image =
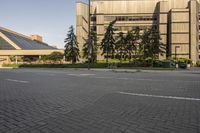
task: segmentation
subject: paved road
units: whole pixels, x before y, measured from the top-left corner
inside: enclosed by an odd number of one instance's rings
[[[187,71],[165,72],[139,72],[131,73],[96,71],[56,69],[0,69],[0,133],[200,133],[200,71]]]

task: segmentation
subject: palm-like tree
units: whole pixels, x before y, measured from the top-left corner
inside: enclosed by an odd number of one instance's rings
[[[116,22],[116,20],[115,20],[113,21],[109,24],[109,25],[106,30],[106,32],[103,39],[102,38],[101,47],[102,51],[102,55],[105,54],[106,54],[106,61],[108,64],[108,55],[111,54],[112,56],[113,57],[114,57],[115,49],[115,44],[114,33],[115,35],[114,31],[115,31],[114,27],[113,27]]]
[[[72,64],[77,63],[75,62],[79,61],[79,56],[80,58],[78,44],[76,35],[75,35],[73,26],[70,26],[67,36],[68,37],[64,40],[65,44],[65,52],[64,54],[67,60],[72,62]]]

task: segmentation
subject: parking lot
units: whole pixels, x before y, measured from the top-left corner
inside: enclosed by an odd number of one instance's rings
[[[164,71],[134,72],[130,73],[120,72],[114,72],[103,70],[93,70],[89,71],[85,70],[61,69],[0,69],[0,133],[200,133],[200,71]]]

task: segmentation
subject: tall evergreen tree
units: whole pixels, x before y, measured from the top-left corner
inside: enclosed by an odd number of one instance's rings
[[[64,54],[67,60],[67,61],[71,61],[72,63],[73,64],[77,62],[78,60],[79,62],[79,56],[80,58],[78,44],[76,35],[75,35],[73,26],[70,26],[67,36],[68,37],[64,40],[65,44],[65,52]]]
[[[166,49],[164,44],[161,41],[160,34],[158,30],[153,27],[150,29],[146,29],[143,34],[142,37],[142,39],[140,47],[140,52],[143,53],[143,57],[146,58],[151,57],[149,58],[156,59],[159,57],[159,54],[163,54],[165,50]]]
[[[98,50],[97,43],[98,40],[96,32],[92,31],[91,30],[91,35],[89,39],[89,35],[87,39],[85,39],[85,42],[83,46],[83,58],[84,58],[88,59],[89,53],[90,51],[91,57],[91,61],[94,62],[97,60],[97,54]]]
[[[115,51],[116,49],[117,55],[117,56],[120,60],[121,63],[122,59],[123,58],[126,56],[127,53],[126,50],[127,45],[126,47],[127,44],[126,37],[124,33],[122,32],[121,31],[118,35],[117,37],[116,35]]]
[[[133,53],[136,57],[137,53],[137,47],[139,46],[141,37],[140,36],[140,29],[139,27],[135,27],[137,28],[131,31],[128,31],[126,38],[127,44],[126,49],[128,53],[129,57],[129,61],[131,60]]]
[[[115,46],[114,31],[115,31],[114,27],[113,27],[116,22],[116,20],[115,20],[111,22],[110,23],[108,27],[107,26],[106,32],[103,39],[102,38],[101,47],[102,51],[102,55],[106,54],[107,64],[108,62],[108,57],[110,53],[113,59],[115,51]]]

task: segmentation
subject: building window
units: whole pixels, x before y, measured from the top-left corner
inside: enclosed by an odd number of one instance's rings
[[[200,49],[200,44],[199,46],[199,51]]]
[[[96,22],[96,16],[92,16],[91,19],[91,21]]]
[[[118,21],[156,21],[157,19],[157,17],[155,16],[105,16],[104,19],[106,21],[112,21],[116,19]]]

